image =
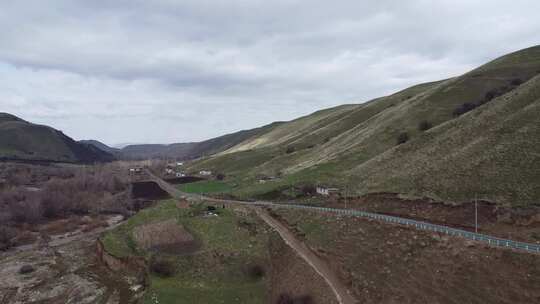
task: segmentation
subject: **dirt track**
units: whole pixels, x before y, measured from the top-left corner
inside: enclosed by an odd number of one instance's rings
[[[273,218],[264,210],[258,207],[251,207],[267,224],[277,231],[286,244],[290,247],[325,280],[336,296],[337,299],[340,304],[352,304],[359,303],[349,293],[345,285],[340,281],[338,276],[331,268],[331,267],[316,255],[302,242],[296,238],[292,232],[285,226]],[[161,179],[151,174],[150,175],[157,183],[159,185],[172,196],[178,198],[183,197],[184,194]]]
[[[253,208],[260,218],[264,220],[267,224],[277,231],[286,244],[289,246],[325,280],[332,290],[341,304],[353,304],[358,302],[349,294],[346,286],[341,282],[336,273],[332,270],[330,266],[311,251],[304,243],[297,239],[293,233],[288,228],[268,214],[265,209],[254,207]]]

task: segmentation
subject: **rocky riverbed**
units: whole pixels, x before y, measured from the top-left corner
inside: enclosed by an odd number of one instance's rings
[[[109,229],[118,225],[122,218],[118,216],[111,216],[108,220],[109,226],[88,232],[76,231],[61,235],[52,236],[47,240],[40,240],[32,244],[19,247],[0,253],[0,304],[11,303],[136,303],[142,295],[143,288],[132,278],[119,272],[112,272],[101,263],[96,253],[96,241],[100,234]]]

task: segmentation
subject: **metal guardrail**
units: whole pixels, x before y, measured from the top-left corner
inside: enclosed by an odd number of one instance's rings
[[[278,204],[267,202],[254,202],[250,204],[265,206],[276,208],[290,208],[314,211],[335,213],[344,215],[369,218],[396,224],[399,224],[413,227],[420,230],[424,230],[442,233],[452,236],[461,237],[475,241],[487,243],[488,245],[526,251],[533,253],[540,253],[540,244],[535,244],[515,241],[482,234],[435,224],[403,218],[374,213],[356,210],[321,207],[317,207],[291,204]]]
[[[155,181],[163,187],[187,197],[198,199],[204,199],[220,203],[233,203],[247,205],[255,205],[274,208],[288,208],[322,212],[327,212],[351,216],[368,218],[381,221],[408,226],[421,230],[431,231],[464,238],[485,243],[492,246],[515,249],[532,253],[540,253],[540,244],[535,244],[510,240],[487,235],[430,223],[404,218],[350,209],[340,209],[336,208],[320,207],[292,204],[267,202],[261,201],[249,202],[217,199],[205,197],[198,195],[184,193],[162,180],[151,174]]]

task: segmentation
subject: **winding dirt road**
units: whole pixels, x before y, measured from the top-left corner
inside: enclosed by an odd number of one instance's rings
[[[324,279],[335,294],[339,303],[344,304],[351,304],[358,303],[349,293],[347,288],[341,281],[337,275],[327,263],[321,259],[301,241],[297,239],[291,231],[284,225],[270,215],[269,215],[267,211],[261,208],[256,207],[252,207],[261,219],[262,219],[270,226],[277,231],[286,244],[290,247]]]
[[[320,258],[300,240],[283,224],[271,216],[266,210],[261,207],[249,206],[249,208],[253,209],[258,216],[277,232],[287,245],[291,248],[309,265],[323,278],[334,293],[337,299],[340,304],[354,304],[359,302],[348,292],[347,287],[342,283],[338,276],[328,264]],[[151,178],[164,190],[177,199],[187,195],[180,191],[160,178],[148,172]],[[215,202],[236,204],[236,201],[219,200],[211,198],[204,198]]]

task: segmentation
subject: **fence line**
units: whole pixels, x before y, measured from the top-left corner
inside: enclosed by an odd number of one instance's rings
[[[244,203],[247,204],[265,206],[275,208],[283,208],[300,209],[304,210],[335,213],[344,215],[368,218],[381,221],[409,226],[413,227],[420,230],[427,230],[465,238],[475,241],[483,242],[493,246],[509,248],[535,253],[540,253],[540,244],[536,244],[516,241],[487,235],[449,227],[410,219],[362,211],[349,209],[343,209],[323,207],[319,207],[291,204],[279,204],[267,202]]]
[[[536,244],[516,241],[487,235],[430,223],[404,218],[350,209],[345,209],[322,207],[308,206],[304,205],[276,203],[260,201],[251,202],[231,200],[216,199],[202,196],[202,195],[185,194],[161,179],[151,174],[154,180],[161,186],[170,192],[175,192],[185,197],[191,197],[197,199],[203,199],[220,203],[230,203],[248,205],[255,205],[273,208],[288,208],[314,211],[335,213],[343,215],[368,218],[381,221],[409,226],[421,230],[427,230],[446,234],[451,236],[455,236],[486,243],[491,246],[508,248],[525,251],[531,253],[540,253],[540,244]]]

